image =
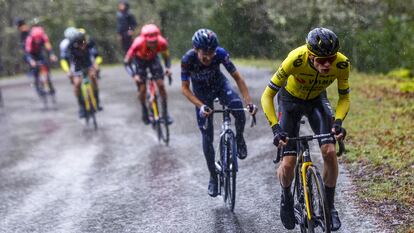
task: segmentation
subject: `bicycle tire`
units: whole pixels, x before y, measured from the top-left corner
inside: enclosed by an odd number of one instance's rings
[[[153,100],[154,101],[150,103],[151,107],[151,110],[154,122],[154,125],[156,132],[159,143],[160,142],[162,141],[164,136],[163,135],[161,117],[160,119],[159,112],[158,97],[159,96],[155,95]]]
[[[237,173],[236,168],[236,164],[234,155],[235,151],[235,145],[234,138],[231,134],[227,134],[227,142],[225,142],[225,152],[226,160],[225,181],[225,202],[232,212],[234,211],[236,194],[236,177]]]
[[[4,107],[4,104],[2,92],[1,87],[0,89],[0,107]]]
[[[300,228],[301,233],[307,233],[307,226],[305,225],[306,215],[304,200],[304,196],[303,188],[301,180],[301,163],[297,163],[295,168],[294,189],[295,206],[294,208],[296,221]]]
[[[155,121],[155,127],[157,134],[158,141],[161,142],[163,139],[163,135],[161,123],[159,119]]]
[[[96,116],[97,108],[96,101],[94,104],[94,101],[91,96],[94,95],[92,88],[89,83],[85,87],[85,84],[81,84],[84,85],[82,88],[87,88],[83,91],[81,91],[81,95],[85,95],[87,96],[83,96],[85,106],[86,115],[85,117],[86,125],[89,125],[89,120],[92,119],[93,126],[96,131],[98,129],[98,125]]]
[[[96,117],[95,112],[92,112],[91,115],[92,120],[95,131],[96,130],[98,129],[98,126]]]
[[[307,168],[306,177],[309,194],[309,200],[311,211],[312,216],[310,220],[307,217],[308,223],[308,232],[313,233],[317,232],[330,233],[331,231],[331,218],[326,198],[324,184],[321,176],[319,172],[315,166],[311,166]]]
[[[235,205],[236,199],[236,187],[237,169],[237,158],[236,154],[234,136],[232,139],[232,156],[230,165],[231,165],[230,171],[231,179],[230,177],[231,183],[230,188],[232,189],[230,193],[230,208],[231,212],[234,212]]]
[[[169,144],[170,135],[169,130],[169,126],[167,116],[163,118],[162,127],[164,128],[162,136],[163,136],[162,138],[165,144],[168,146]]]

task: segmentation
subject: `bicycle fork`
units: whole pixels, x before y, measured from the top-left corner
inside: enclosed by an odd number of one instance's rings
[[[92,88],[88,85],[90,85],[89,83],[81,86],[82,95],[84,98],[84,100],[85,110],[89,112],[91,109],[92,108],[95,110],[97,109],[97,105],[96,101]],[[92,103],[92,106],[91,105]]]
[[[309,193],[308,186],[306,178],[307,173],[307,169],[311,166],[312,166],[312,162],[305,162],[302,164],[301,171],[301,176],[304,193],[305,204],[307,213],[308,220],[311,220],[312,216],[311,215],[311,208],[309,198]],[[306,158],[305,156],[304,158]]]

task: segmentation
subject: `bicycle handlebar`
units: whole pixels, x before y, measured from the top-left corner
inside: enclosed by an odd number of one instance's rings
[[[218,110],[214,110],[213,108],[212,113],[212,114],[217,113],[229,113],[237,111],[244,111],[249,112],[249,109],[245,108],[224,108],[226,109]],[[250,127],[254,127],[252,126],[256,125],[256,118],[255,114],[250,116],[252,116],[251,124],[250,122]]]
[[[317,139],[321,139],[331,137],[335,135],[334,133],[328,133],[326,134],[312,135],[308,135],[296,137],[288,138],[288,140],[303,141],[309,141]],[[337,144],[338,142],[339,149],[336,155],[339,157],[346,151],[344,141],[342,138],[341,140],[337,140]],[[275,164],[279,162],[281,158],[282,148],[278,148],[277,151],[277,156],[273,161]]]
[[[224,108],[226,109],[218,110],[212,109],[211,114],[210,116],[206,117],[206,119],[212,115],[212,114],[217,113],[230,113],[234,111],[250,111],[246,108]],[[251,115],[252,117],[250,125],[250,127],[254,127],[256,124],[256,117],[255,115]],[[208,120],[206,120],[204,125],[203,128],[206,129],[207,129],[208,125]]]

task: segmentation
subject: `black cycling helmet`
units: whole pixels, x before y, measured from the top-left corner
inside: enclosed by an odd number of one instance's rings
[[[77,43],[81,44],[86,41],[86,39],[85,34],[80,31],[78,30],[80,29],[76,29],[76,30],[71,36],[71,38],[67,38],[73,43]]]
[[[205,50],[215,50],[218,46],[219,44],[217,36],[214,32],[208,29],[198,29],[194,34],[192,38],[192,43],[194,48]]]
[[[320,27],[319,27],[310,31],[307,36],[306,41],[307,47],[310,52],[315,55],[319,57],[327,57],[335,55],[338,52],[339,48],[339,41],[335,33],[328,29]]]

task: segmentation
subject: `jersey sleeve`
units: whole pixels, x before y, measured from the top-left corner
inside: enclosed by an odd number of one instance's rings
[[[341,71],[337,79],[338,90],[338,94],[339,96],[337,106],[336,108],[335,119],[344,120],[349,110],[350,106],[350,88],[348,80],[350,71],[350,64],[348,60],[347,61],[338,63],[337,66]]]
[[[49,37],[45,34],[44,34],[42,38],[44,43],[50,43]]]
[[[294,64],[295,60],[297,59],[296,56],[291,53],[288,56],[282,63],[274,74],[269,82],[268,87],[277,92],[284,84],[288,78],[293,72]]]
[[[266,117],[268,121],[270,126],[272,126],[278,123],[278,119],[276,115],[273,101],[275,96],[277,93],[278,92],[274,90],[268,86],[267,86],[264,91],[261,98],[261,102],[262,108]]]
[[[294,60],[292,55],[290,53],[287,58],[284,60],[275,73],[272,77],[264,91],[261,98],[261,102],[264,113],[271,127],[272,126],[278,123],[278,118],[275,111],[274,102],[274,98],[277,93],[284,84],[290,75],[292,71],[293,66],[292,64]]]
[[[182,57],[181,62],[181,81],[189,81],[190,79],[190,70],[189,72],[190,61],[188,53]]]
[[[90,39],[88,42],[88,46],[90,54],[93,58],[97,58],[95,57],[99,56],[99,54],[96,44],[94,40]]]
[[[230,57],[230,55],[224,48],[218,47],[216,51],[216,55],[219,56],[221,64],[223,64],[223,65],[230,74],[234,73],[237,70],[235,66],[231,60]]]
[[[158,40],[159,45],[157,46],[159,46],[158,50],[161,52],[166,51],[168,48],[168,42],[165,38],[160,35],[159,35],[157,40]]]
[[[27,38],[25,42],[25,52],[27,53],[31,53],[32,51],[32,37],[31,36],[27,37]]]
[[[128,50],[126,54],[126,58],[131,59],[134,57],[135,52],[138,47],[140,43],[140,39],[141,40],[138,36],[133,42],[129,49]]]
[[[69,40],[65,39],[64,40],[63,39],[59,45],[60,53],[60,58],[63,59],[68,59],[69,54],[68,54]]]

